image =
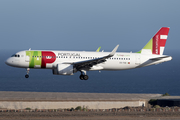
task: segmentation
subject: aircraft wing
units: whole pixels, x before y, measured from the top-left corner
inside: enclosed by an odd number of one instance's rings
[[[107,58],[109,58],[113,56],[114,56],[114,55],[116,52],[119,46],[118,44],[112,51],[109,55],[95,59],[87,60],[78,62],[70,63],[73,64],[76,69],[79,70],[85,69],[89,69],[95,65],[105,62]]]

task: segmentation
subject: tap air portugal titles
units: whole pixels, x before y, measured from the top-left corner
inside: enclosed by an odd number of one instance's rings
[[[88,74],[87,76],[86,71],[97,70],[99,71],[104,70],[123,70],[143,67],[151,65],[158,64],[164,62],[169,61],[173,58],[172,57],[167,55],[163,55],[163,53],[168,35],[169,29],[169,27],[162,27],[139,52],[134,53],[116,52],[119,46],[118,44],[116,47],[111,51],[113,52],[98,52],[99,50],[95,52],[73,51],[53,51],[39,50],[35,50],[21,51],[16,53],[6,60],[6,64],[14,67],[27,68],[27,73],[25,76],[27,79],[29,76],[29,72],[30,68],[43,69],[52,69],[53,74],[56,75],[72,75],[78,71],[82,72],[81,73],[80,78],[82,80],[87,80],[88,78]]]

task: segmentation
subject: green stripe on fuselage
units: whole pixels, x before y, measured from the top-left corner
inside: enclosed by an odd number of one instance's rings
[[[42,59],[41,57],[42,57],[41,51],[26,51],[26,56],[29,56],[30,60],[29,64],[29,68],[40,67],[41,67],[41,63]]]

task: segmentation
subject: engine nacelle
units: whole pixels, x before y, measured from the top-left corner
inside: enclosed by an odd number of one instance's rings
[[[53,69],[53,74],[58,75],[74,75],[72,74],[78,71],[72,66],[74,65],[68,64],[57,64],[57,68],[55,69]]]

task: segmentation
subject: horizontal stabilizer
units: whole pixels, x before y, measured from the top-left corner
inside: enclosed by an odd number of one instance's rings
[[[156,60],[154,61],[160,60],[166,58],[171,58],[172,60],[172,57],[170,56],[163,56],[165,57],[160,57],[149,59],[152,60]]]
[[[168,61],[172,60],[172,57],[170,56],[164,56],[160,57],[152,58],[150,59],[138,66],[136,67],[143,67],[155,64],[157,64]]]

